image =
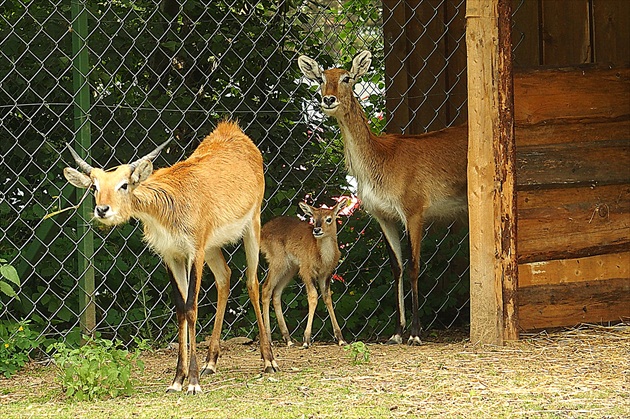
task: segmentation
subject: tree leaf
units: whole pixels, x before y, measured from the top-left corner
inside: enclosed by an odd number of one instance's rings
[[[5,278],[13,283],[18,286],[20,286],[20,280],[17,271],[13,266],[9,265],[1,265],[0,268],[0,274]]]
[[[1,281],[0,282],[0,292],[1,292],[10,297],[13,297],[19,300],[19,298],[16,293],[13,289],[8,283]]]

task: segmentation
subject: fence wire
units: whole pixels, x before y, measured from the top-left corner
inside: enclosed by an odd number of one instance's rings
[[[356,89],[375,131],[421,132],[465,121],[466,104],[465,81],[464,1],[422,1],[413,7],[403,2],[355,0],[292,1],[198,1],[188,0],[134,1],[0,0],[0,257],[19,271],[20,285],[0,279],[7,287],[0,294],[0,321],[8,322],[27,319],[43,336],[54,339],[77,338],[90,305],[94,310],[96,332],[129,344],[134,335],[165,343],[177,334],[168,278],[159,258],[150,252],[141,240],[141,226],[135,221],[109,230],[91,221],[92,196],[85,197],[86,211],[72,209],[44,220],[44,215],[76,205],[83,197],[62,176],[63,167],[74,165],[64,143],[74,144],[98,167],[114,167],[142,156],[169,137],[176,139],[154,164],[162,168],[187,156],[222,118],[237,119],[265,156],[266,190],[262,222],[280,214],[295,216],[298,202],[306,198],[319,204],[332,204],[332,197],[355,191],[343,165],[341,136],[335,122],[319,113],[316,88],[302,81],[296,60],[303,53],[328,66],[348,64],[356,53],[366,48],[374,53],[373,68]],[[372,340],[391,335],[395,322],[394,286],[379,225],[362,210],[343,220],[339,237],[343,258],[335,274],[344,279],[331,285],[338,319],[346,338]],[[425,328],[467,325],[468,317],[468,238],[465,225],[428,225],[423,243],[420,310]],[[255,337],[257,330],[245,287],[243,250],[238,245],[224,250],[233,274],[223,337],[242,335]],[[307,300],[301,284],[297,281],[284,291],[285,315],[295,338],[299,338],[306,324]],[[206,273],[199,299],[199,336],[210,334],[217,297],[210,273]],[[319,305],[313,329],[314,339],[333,340],[327,312]],[[93,272],[94,290],[84,279]],[[263,262],[259,278],[266,277]]]

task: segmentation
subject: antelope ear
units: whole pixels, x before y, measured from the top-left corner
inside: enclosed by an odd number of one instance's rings
[[[312,207],[307,204],[303,202],[299,202],[299,206],[306,215],[311,216],[313,215],[313,211]]]
[[[368,71],[371,64],[371,58],[372,56],[370,51],[365,50],[355,56],[354,60],[353,58],[352,68],[350,72],[352,77],[356,79],[364,74]]]
[[[87,175],[73,168],[67,167],[63,171],[64,176],[69,183],[78,188],[88,188],[92,183],[91,178]]]
[[[133,185],[137,185],[145,180],[152,174],[153,170],[153,166],[151,161],[147,159],[142,159],[132,166],[132,172],[130,180]]]
[[[349,199],[347,198],[343,198],[342,200],[338,201],[339,202],[335,205],[334,210],[335,215],[337,215],[339,211],[340,211],[345,208],[348,204]]]
[[[314,60],[302,54],[298,59],[298,65],[302,72],[305,77],[310,80],[322,84],[323,82],[323,78],[321,70],[318,63]]]

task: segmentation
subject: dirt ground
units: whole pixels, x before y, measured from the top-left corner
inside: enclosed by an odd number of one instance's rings
[[[223,409],[218,417],[295,417],[304,418],[353,417],[565,417],[619,418],[630,417],[630,323],[610,327],[586,326],[556,333],[531,335],[501,347],[469,344],[464,333],[445,333],[429,338],[420,346],[369,344],[369,362],[358,365],[352,364],[348,351],[336,345],[319,343],[307,350],[275,346],[274,351],[282,371],[272,375],[261,375],[261,361],[256,345],[243,343],[238,340],[224,341],[216,375],[202,378],[204,405]],[[46,412],[46,404],[58,412],[69,410],[69,417],[94,417],[86,412],[93,408],[105,413],[103,417],[118,416],[97,404],[69,407],[62,393],[55,388],[52,369],[38,365],[30,365],[26,370],[9,380],[0,380],[0,403],[6,406],[18,403],[30,405],[33,413]],[[126,417],[145,417],[160,416],[137,407],[147,405],[143,398],[164,399],[164,390],[174,375],[177,351],[166,349],[143,354],[146,367],[140,394],[120,403],[130,403]],[[273,410],[237,410],[245,404],[271,406]],[[178,398],[177,407],[184,410],[191,397]],[[182,410],[167,417],[187,417],[187,411]],[[215,417],[211,409],[196,417]],[[227,407],[217,407],[226,400],[228,393]],[[224,409],[236,408],[227,415]]]

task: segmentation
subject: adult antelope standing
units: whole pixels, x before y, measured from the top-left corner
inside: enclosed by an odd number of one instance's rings
[[[154,172],[152,162],[166,145],[168,141],[138,160],[109,171],[91,167],[68,146],[81,172],[71,168],[64,168],[64,176],[74,187],[94,189],[96,204],[94,215],[97,220],[106,225],[117,225],[128,221],[131,217],[139,219],[144,224],[144,239],[152,249],[162,257],[166,265],[172,287],[179,330],[179,351],[175,377],[167,392],[181,391],[186,376],[189,382],[187,393],[193,394],[200,393],[199,372],[196,356],[196,333],[197,305],[204,260],[214,275],[218,298],[216,315],[206,360],[200,374],[215,373],[220,350],[219,344],[223,320],[230,288],[230,270],[221,251],[222,246],[243,240],[247,262],[247,287],[254,309],[260,333],[260,346],[265,372],[273,372],[277,367],[265,329],[260,307],[257,273],[260,239],[260,213],[264,190],[263,160],[260,151],[234,122],[222,122],[201,143],[188,159]]]
[[[402,343],[402,335],[406,326],[402,272],[403,262],[399,230],[397,224],[401,222],[408,233],[411,256],[409,271],[412,295],[412,322],[408,344],[420,344],[421,328],[418,315],[418,279],[420,263],[420,252],[424,221],[430,218],[456,217],[467,209],[466,181],[467,177],[467,126],[460,126],[419,135],[389,134],[377,135],[373,134],[359,102],[354,94],[353,87],[357,79],[367,72],[371,63],[371,52],[363,51],[354,58],[350,72],[340,68],[323,71],[315,60],[305,56],[299,56],[298,64],[305,77],[321,85],[321,107],[324,113],[335,118],[340,127],[344,143],[345,162],[350,174],[356,178],[359,197],[365,207],[378,221],[386,239],[392,269],[397,285],[397,307],[398,321],[394,335],[390,338],[389,343]]]

